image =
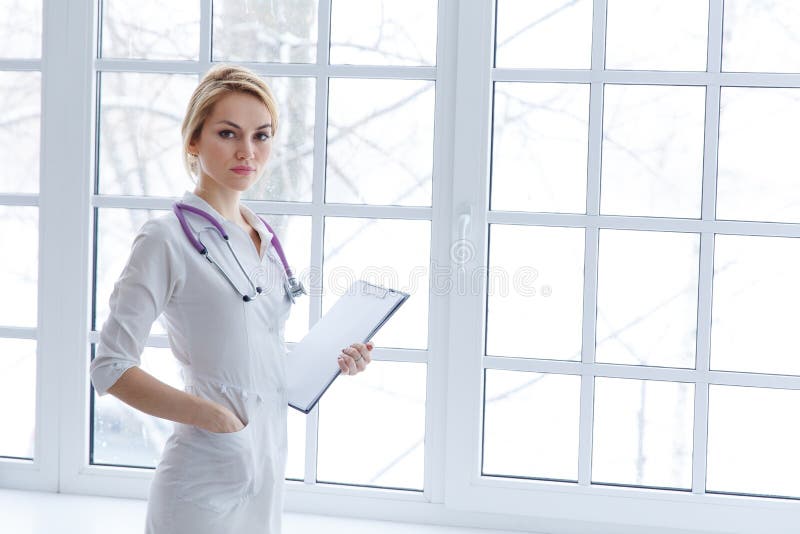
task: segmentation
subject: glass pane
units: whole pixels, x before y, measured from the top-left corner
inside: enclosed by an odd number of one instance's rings
[[[318,11],[318,0],[294,0],[290,2],[275,2],[271,0],[214,0],[213,5],[213,57],[215,61],[273,62],[288,63],[314,63],[316,58]]]
[[[794,238],[716,235],[715,246],[711,341],[711,367],[716,370],[743,371],[763,373],[800,374],[800,359],[797,354],[797,326],[796,315],[797,303],[800,299],[800,281],[796,275],[800,270],[800,239]]]
[[[103,0],[101,6],[102,18],[101,39],[102,49],[101,56],[108,58],[169,59],[197,60],[200,36],[200,3],[196,0],[175,0],[168,2],[156,0],[142,0],[134,3],[122,0]]]
[[[266,169],[260,180],[245,193],[242,198],[248,199],[310,202],[312,198],[312,178],[313,168],[315,80],[311,78],[288,77],[284,78],[265,78],[277,101],[279,120],[278,130],[272,141],[272,149]]]
[[[694,0],[645,1],[639,0],[608,0],[607,15],[606,68],[615,69],[701,71],[706,71],[708,23],[708,1]]]
[[[183,167],[183,144],[181,140],[181,123],[189,98],[197,83],[197,77],[180,74],[148,74],[107,72],[102,74],[102,84],[100,92],[100,165],[98,169],[100,193],[111,195],[135,195],[178,196],[193,183]]]
[[[4,431],[0,433],[0,456],[33,459],[34,455],[36,412],[36,342],[32,340],[0,338],[0,417],[3,422]]]
[[[277,234],[290,268],[297,279],[301,281],[310,294],[313,281],[310,256],[311,252],[311,217],[267,214],[261,214]],[[299,342],[309,330],[309,315],[310,297],[304,296],[299,298],[293,306],[285,327],[284,337],[286,342]]]
[[[42,0],[0,0],[0,34],[4,37],[0,42],[0,58],[29,59],[41,57],[42,26]]]
[[[134,238],[147,220],[165,213],[160,210],[140,210],[108,208],[97,209],[96,221],[97,229],[97,259],[96,282],[95,317],[91,327],[99,332],[109,315],[109,300],[116,282],[121,274],[130,254]],[[150,335],[157,335],[166,334],[164,319],[161,315],[153,324]]]
[[[491,207],[495,210],[585,213],[588,145],[589,86],[573,84],[496,83],[495,87],[492,159]]]
[[[318,467],[318,481],[422,490],[424,477],[425,402],[426,396],[426,364],[373,361],[364,373],[351,377],[343,376],[336,380],[320,401]]]
[[[705,87],[605,85],[603,129],[601,199],[601,213],[608,214],[672,217],[700,217],[704,143]]]
[[[105,194],[178,196],[193,182],[183,168],[180,128],[185,108],[197,81],[195,76],[127,73],[104,73],[101,100],[101,128],[100,191]],[[313,78],[265,78],[273,91],[279,106],[281,117],[279,132],[274,141],[271,159],[264,176],[242,198],[265,200],[310,201],[313,161],[314,98],[315,88]]]
[[[437,0],[380,0],[368,2],[357,0],[331,0],[331,33],[330,64],[410,65],[436,65],[437,20]]]
[[[0,111],[0,167],[3,171],[0,175],[0,193],[39,193],[40,157],[41,80],[40,72],[0,72],[0,95],[4,101]]]
[[[647,380],[595,378],[594,436],[592,468],[592,482],[691,489],[692,475],[694,385]]]
[[[580,377],[563,375],[497,370],[486,370],[484,426],[483,431],[483,474],[529,477],[563,480],[577,480],[578,470],[578,444],[580,400]]]
[[[722,56],[722,66],[724,71],[755,72],[800,72],[800,43],[797,38],[797,29],[800,25],[800,4],[795,0],[725,0],[724,5]]]
[[[589,69],[591,64],[592,18],[592,0],[585,0],[499,0],[497,4],[496,23],[496,66],[506,68],[536,68]]]
[[[185,189],[193,184],[182,163],[182,144],[180,128],[189,98],[197,83],[196,75],[180,75],[121,73],[103,73],[101,79],[99,183],[100,194],[172,196],[180,196]]]
[[[800,222],[800,192],[796,168],[797,150],[800,139],[797,125],[800,120],[800,89],[766,88],[726,88],[721,89],[721,102],[719,140],[717,206],[716,215],[717,219],[735,219],[783,222]]]
[[[326,202],[346,202],[367,204],[431,206],[434,99],[434,83],[429,81],[400,80],[333,79],[330,82],[329,115],[327,147]]]
[[[135,409],[122,402],[112,395],[98,396],[95,392],[94,401],[94,423],[92,463],[135,466],[140,467],[155,467],[160,457],[167,439],[174,429],[172,421],[151,416]],[[147,347],[143,351],[141,368],[162,381],[182,391],[184,386],[180,373],[180,366],[170,349]]]
[[[723,492],[800,497],[800,457],[797,453],[797,444],[800,439],[800,431],[795,423],[800,407],[800,391],[711,385],[709,393],[709,417],[707,489],[712,492]]]
[[[488,285],[487,354],[505,356],[569,360],[580,360],[582,343],[583,276],[584,260],[584,229],[578,228],[508,226],[492,224],[490,230]]]
[[[324,250],[323,313],[327,311],[355,280],[360,279],[410,293],[410,297],[373,339],[375,346],[426,349],[428,345],[428,310],[430,247],[430,221],[341,218],[327,217],[325,223]]]
[[[699,234],[600,229],[599,237],[596,362],[693,368],[695,359],[697,302],[698,296]]]
[[[293,409],[288,409],[287,423],[288,439],[288,453],[285,477],[286,479],[303,480],[305,471],[306,437],[306,415],[299,412]]]
[[[37,207],[0,206],[0,226],[3,230],[0,234],[0,303],[0,326],[37,327],[38,273],[38,244],[39,240],[38,223],[39,213]]]

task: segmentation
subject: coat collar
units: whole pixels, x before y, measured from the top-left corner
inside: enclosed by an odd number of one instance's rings
[[[261,241],[260,254],[263,257],[271,246],[273,235],[266,227],[261,219],[248,207],[244,204],[240,203],[241,214],[245,219],[258,233]],[[190,191],[186,190],[180,202],[182,202],[205,211],[219,222],[224,227],[239,226],[225,218],[207,202],[202,198]],[[213,225],[203,218],[197,217],[202,223],[204,228],[213,228]]]

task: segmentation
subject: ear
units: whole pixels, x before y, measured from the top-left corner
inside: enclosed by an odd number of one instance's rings
[[[187,145],[187,150],[191,153],[196,155],[199,153],[198,144],[198,143],[200,136],[197,132],[189,142]]]

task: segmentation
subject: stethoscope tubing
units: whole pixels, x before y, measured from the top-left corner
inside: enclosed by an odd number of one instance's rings
[[[184,233],[197,251],[218,270],[235,291],[247,302],[251,301],[262,292],[262,288],[256,286],[245,270],[230,244],[229,236],[222,226],[212,215],[201,209],[181,202],[174,202],[173,210],[180,223]],[[223,239],[242,273],[247,278],[252,290],[252,295],[243,294],[219,265],[209,256],[207,248],[194,233],[186,220],[184,210],[196,214],[211,223]],[[287,278],[286,291],[293,304],[296,297],[307,293],[301,283],[296,280],[289,266],[281,244],[276,234],[271,227],[263,218],[258,216],[272,236],[271,243],[279,257]]]

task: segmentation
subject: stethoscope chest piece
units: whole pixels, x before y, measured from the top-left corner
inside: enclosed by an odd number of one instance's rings
[[[297,298],[303,295],[308,294],[305,289],[301,282],[297,281],[295,277],[287,277],[284,282],[284,287],[287,294],[292,304],[295,304]]]

